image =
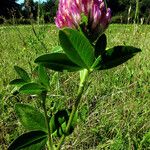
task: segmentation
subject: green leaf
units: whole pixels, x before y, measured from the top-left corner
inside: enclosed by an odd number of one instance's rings
[[[33,94],[31,95],[36,94],[40,94],[44,91],[46,91],[46,89],[41,85],[37,83],[30,83],[23,85],[19,90],[20,93],[27,94]]]
[[[22,85],[28,83],[22,79],[16,79],[12,80],[9,84],[14,85]]]
[[[55,124],[54,114],[50,119],[50,120],[49,124],[51,128],[51,132],[52,134],[57,130]]]
[[[94,54],[94,50],[92,46],[86,37],[82,34],[79,31],[67,28],[64,29],[59,31],[59,37],[60,43],[63,49],[70,60],[79,66],[84,67],[82,68],[90,69],[93,63],[95,58]]]
[[[25,104],[16,104],[15,107],[15,111],[21,123],[26,129],[31,130],[41,130],[47,132],[47,128],[46,128],[44,115],[37,109],[29,105]]]
[[[66,125],[68,122],[69,118],[67,110],[63,109],[63,110],[56,111],[58,112],[52,116],[50,120],[50,125],[53,137],[54,136],[56,136],[61,137],[63,133],[64,135],[65,133]]]
[[[103,54],[104,52],[105,54],[105,50],[107,45],[107,39],[105,34],[102,34],[98,39],[96,42],[95,47],[95,55],[96,59],[98,56]]]
[[[92,66],[92,69],[96,68],[99,64],[101,60],[101,56],[98,56]]]
[[[53,137],[59,137],[63,135],[66,128],[66,122],[63,120],[60,121],[62,122],[58,124],[61,126],[56,125],[55,118],[56,120],[55,115],[53,115],[50,120],[50,124],[49,122],[51,128],[51,132]],[[62,131],[63,129],[63,133]]]
[[[8,146],[8,150],[40,150],[44,148],[46,144],[47,140],[47,133],[46,133],[42,131],[30,131],[32,132],[28,132],[23,134],[13,141],[9,147]]]
[[[133,57],[136,53],[141,52],[141,49],[130,46],[117,46],[115,47],[114,47],[110,49],[107,50],[103,56],[102,54],[101,60],[98,65],[98,67],[97,65],[98,70],[109,69],[117,66],[125,62]]]
[[[52,134],[53,137],[61,137],[63,135],[65,130],[67,126],[66,122],[65,122],[61,124],[61,127],[54,131]],[[69,135],[70,134],[66,134],[65,132],[65,135]]]
[[[77,124],[78,118],[78,111],[76,111],[76,112],[71,123],[71,130],[75,130],[74,129]]]
[[[23,68],[16,66],[14,66],[14,68],[17,73],[21,78],[22,79],[27,82],[30,82],[31,80],[28,74]]]
[[[70,113],[71,115],[71,110],[67,110],[63,109],[64,110],[59,110],[57,113],[52,116],[50,120],[50,124],[52,132],[52,136],[55,137],[55,136],[60,137],[64,134],[66,135],[70,135],[73,131],[77,123],[78,116],[78,112],[76,112],[74,116],[70,126],[70,130],[69,130],[67,134],[66,132],[66,127],[69,119]]]
[[[140,144],[141,146],[144,145],[150,144],[150,131],[149,131],[145,133],[142,140],[141,140]]]
[[[35,60],[35,63],[39,63],[43,65],[47,68],[57,71],[61,71],[65,70],[70,71],[77,71],[83,69],[74,63],[69,59],[68,58],[64,53],[52,53],[50,54],[43,55],[39,57]]]
[[[63,50],[61,46],[57,46],[53,48],[52,51],[54,53],[59,52],[63,52]]]
[[[64,110],[60,110],[55,114],[54,118],[55,124],[55,126],[57,130],[57,134],[59,135],[59,130],[61,127],[62,133],[65,133],[65,129],[63,130],[61,125],[62,125],[65,121],[67,125],[69,118],[67,110],[63,109]]]
[[[41,63],[38,67],[38,74],[40,83],[43,85],[47,88],[49,87],[49,80],[50,80],[48,75],[46,71],[46,69]]]

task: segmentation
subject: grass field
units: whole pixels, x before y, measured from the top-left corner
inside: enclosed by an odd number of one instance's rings
[[[150,150],[150,77],[150,63],[149,59],[150,53],[150,26],[146,25],[137,26],[131,25],[119,25],[115,24],[110,26],[106,33],[108,40],[108,48],[117,45],[130,45],[138,47],[142,49],[142,52],[137,55],[126,63],[116,68],[110,70],[93,73],[90,80],[90,85],[84,94],[79,110],[81,118],[73,134],[67,140],[63,147],[64,150],[94,149],[99,150],[103,149],[120,150]],[[37,105],[34,99],[29,99],[28,97],[22,96],[16,97],[12,96],[12,92],[16,88],[8,83],[17,76],[12,66],[16,65],[21,66],[29,72],[31,72],[35,66],[34,61],[36,57],[44,53],[51,52],[54,47],[58,45],[58,31],[54,25],[48,26],[42,25],[44,26],[35,26],[36,37],[31,26],[19,26],[11,27],[13,26],[0,27],[0,92],[2,96],[0,100],[0,150],[6,150],[9,143],[25,130],[18,121],[14,113],[13,108],[16,102],[30,103],[33,105]],[[78,74],[66,73],[59,73],[55,79],[51,94],[57,97],[50,97],[58,101],[59,104],[62,103],[62,107],[71,106],[71,97],[74,97],[78,86]],[[49,73],[54,74],[54,71]]]

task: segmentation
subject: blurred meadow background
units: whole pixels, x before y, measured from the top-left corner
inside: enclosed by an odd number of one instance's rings
[[[78,120],[78,124],[73,134],[67,140],[61,149],[68,150],[87,150],[85,149],[94,150],[108,149],[115,150],[150,150],[150,77],[150,63],[149,59],[150,53],[150,5],[149,0],[134,1],[130,0],[117,0],[114,2],[109,2],[108,4],[112,9],[113,15],[112,22],[106,32],[108,45],[108,48],[119,45],[131,45],[142,49],[142,52],[136,55],[135,57],[124,64],[115,68],[106,71],[96,72],[92,74],[89,83],[90,85],[84,94],[79,110],[80,119]],[[19,122],[14,112],[14,105],[19,102],[24,103],[28,103],[38,108],[39,105],[36,97],[32,97],[14,94],[16,87],[8,84],[11,80],[17,77],[13,67],[16,65],[22,67],[32,76],[34,76],[34,69],[36,65],[34,62],[35,58],[41,54],[53,52],[55,47],[59,46],[58,37],[58,30],[54,23],[54,17],[56,13],[58,2],[53,0],[41,1],[26,0],[22,3],[12,0],[3,0],[0,5],[0,150],[6,150],[8,146],[17,136],[26,131]],[[75,97],[78,85],[78,74],[68,73],[56,73],[52,71],[49,71],[52,84],[51,85],[51,92],[49,95],[49,99],[57,102],[62,108],[71,107],[72,105],[72,97]],[[47,103],[49,110],[51,106]]]

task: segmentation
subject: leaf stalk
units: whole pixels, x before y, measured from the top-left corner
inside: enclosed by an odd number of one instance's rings
[[[47,143],[48,147],[48,150],[54,150],[53,146],[53,142],[51,134],[51,131],[49,123],[49,118],[47,112],[46,103],[46,99],[47,91],[44,91],[41,93],[42,105],[44,111],[45,121],[47,127],[48,133],[48,145]]]

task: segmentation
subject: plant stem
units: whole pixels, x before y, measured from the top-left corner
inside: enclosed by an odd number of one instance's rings
[[[136,0],[136,7],[135,16],[134,20],[135,24],[139,24],[139,0]]]
[[[48,150],[53,150],[53,143],[51,134],[51,130],[49,124],[49,120],[47,112],[46,103],[46,99],[47,91],[43,91],[41,95],[42,102],[42,106],[44,111],[45,118],[45,122],[48,130]]]
[[[84,89],[87,78],[89,74],[89,71],[86,69],[82,71],[80,75],[80,83],[76,99],[75,98],[75,103],[72,109],[72,111],[70,115],[69,120],[67,124],[66,131],[64,132],[68,133],[70,129],[72,121],[76,112],[82,96]],[[57,150],[61,150],[60,149],[66,137],[65,133],[61,138],[59,143],[57,147]]]

